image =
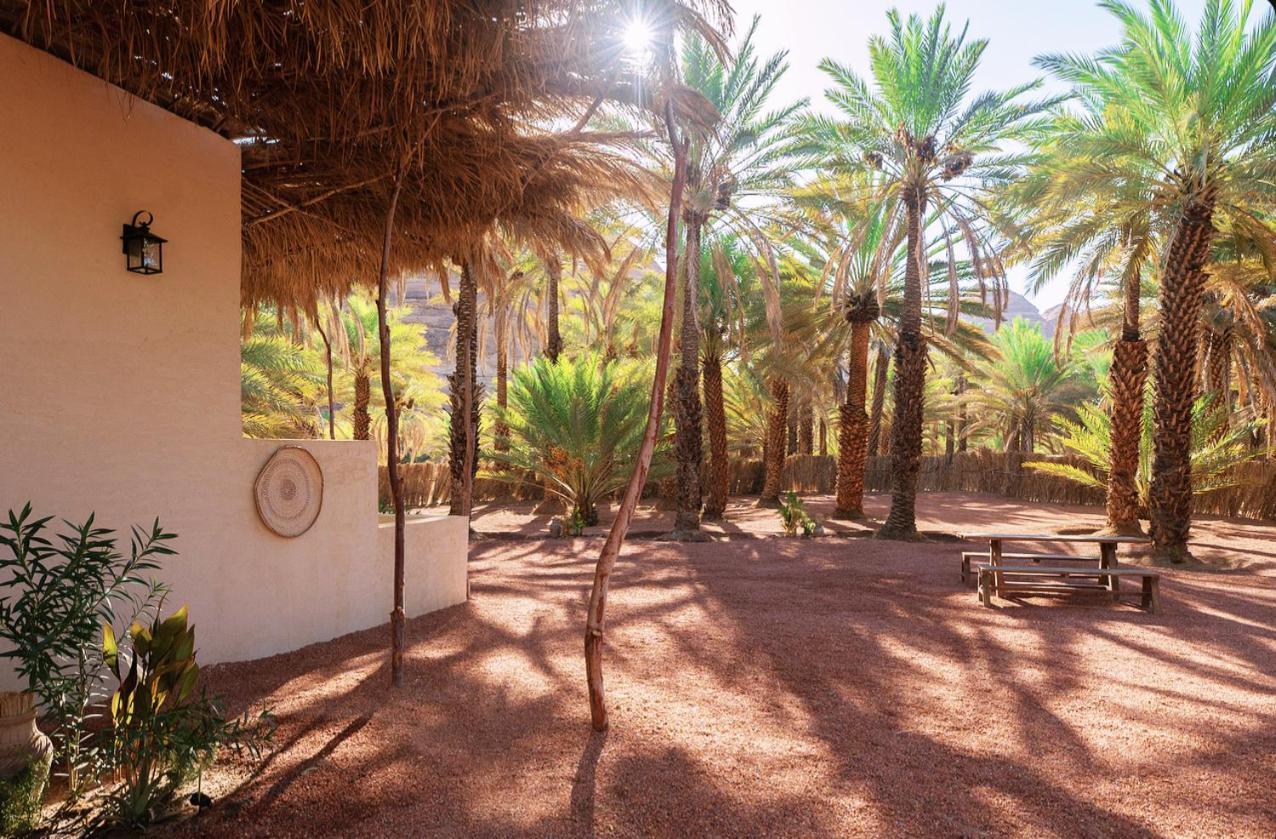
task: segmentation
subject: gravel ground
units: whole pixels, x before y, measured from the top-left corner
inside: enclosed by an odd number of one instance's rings
[[[1170,569],[1162,580],[1163,611],[1155,616],[1096,597],[1028,598],[983,609],[957,579],[959,544],[939,539],[910,545],[841,536],[812,540],[744,538],[773,528],[774,512],[732,509],[731,538],[694,546],[639,540],[627,545],[611,587],[606,668],[612,731],[601,736],[590,731],[581,650],[585,601],[600,540],[479,539],[471,548],[472,598],[467,604],[410,621],[406,686],[389,689],[385,626],[270,659],[208,668],[210,683],[236,710],[272,706],[280,722],[274,750],[254,772],[232,761],[204,779],[218,806],[166,831],[170,834],[237,837],[849,835],[1274,836],[1276,822],[1276,526],[1215,521],[1197,527],[1197,555],[1214,566],[1245,565],[1244,570]],[[1038,506],[988,497],[932,494],[921,499],[922,528],[938,533],[987,527],[1052,530],[1100,521],[1097,510]],[[475,520],[478,531],[531,534],[544,524],[529,514],[488,512]],[[634,528],[657,533],[664,518],[649,513]],[[872,498],[869,512],[883,513],[886,499]]]

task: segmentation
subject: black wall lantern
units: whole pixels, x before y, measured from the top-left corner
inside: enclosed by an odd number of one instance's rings
[[[133,216],[131,223],[124,224],[122,238],[127,270],[131,272],[149,275],[163,273],[163,245],[167,240],[150,232],[150,224],[154,222],[153,215],[147,211],[140,211]]]

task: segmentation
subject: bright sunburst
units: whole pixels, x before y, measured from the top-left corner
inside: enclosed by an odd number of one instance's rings
[[[651,48],[654,35],[651,25],[644,19],[640,17],[634,17],[626,24],[623,34],[623,41],[626,52],[633,58],[640,58],[646,55]]]

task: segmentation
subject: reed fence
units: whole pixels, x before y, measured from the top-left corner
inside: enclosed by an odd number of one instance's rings
[[[1029,462],[1062,462],[1084,467],[1083,463],[1072,457],[976,450],[947,456],[922,457],[918,481],[919,492],[978,492],[1043,503],[1079,505],[1103,505],[1104,491],[1080,486],[1070,481],[1025,467]],[[1276,520],[1276,461],[1251,462],[1238,468],[1233,486],[1196,496],[1194,505],[1195,513],[1236,518]],[[450,474],[446,463],[405,464],[402,468],[405,500],[408,507],[427,507],[447,503],[450,497]],[[837,461],[831,456],[801,455],[787,457],[782,477],[783,489],[821,495],[835,491]],[[541,500],[542,490],[533,478],[519,485],[480,476],[474,483],[476,501],[522,501]],[[761,460],[734,460],[731,465],[730,494],[735,496],[760,493],[765,473]],[[866,470],[866,491],[883,493],[891,490],[892,472],[889,455],[869,459]],[[385,467],[380,468],[380,497],[383,508],[390,503]],[[652,481],[643,496],[658,497],[669,490]]]

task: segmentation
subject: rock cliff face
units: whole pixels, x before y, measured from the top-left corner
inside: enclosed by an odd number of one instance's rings
[[[1037,323],[1046,337],[1052,337],[1054,333],[1055,319],[1058,313],[1057,307],[1044,314],[1029,300],[1021,294],[1011,291],[1007,307],[1003,310],[1002,317],[1003,322],[1010,322],[1017,318],[1021,318],[1030,323]],[[973,318],[974,322],[979,323],[987,332],[993,332],[994,322],[992,318]]]
[[[440,360],[440,365],[434,371],[444,376],[450,374],[455,366],[453,355],[453,335],[454,315],[450,304],[444,302],[438,281],[433,277],[414,277],[407,281],[404,303],[412,310],[405,320],[420,325],[428,347]],[[490,384],[495,374],[495,347],[486,322],[481,321],[480,346],[478,364],[478,381],[484,385]],[[450,291],[455,295],[459,281],[459,276],[454,275],[449,278]],[[486,313],[486,300],[479,294],[479,310],[482,315]]]

